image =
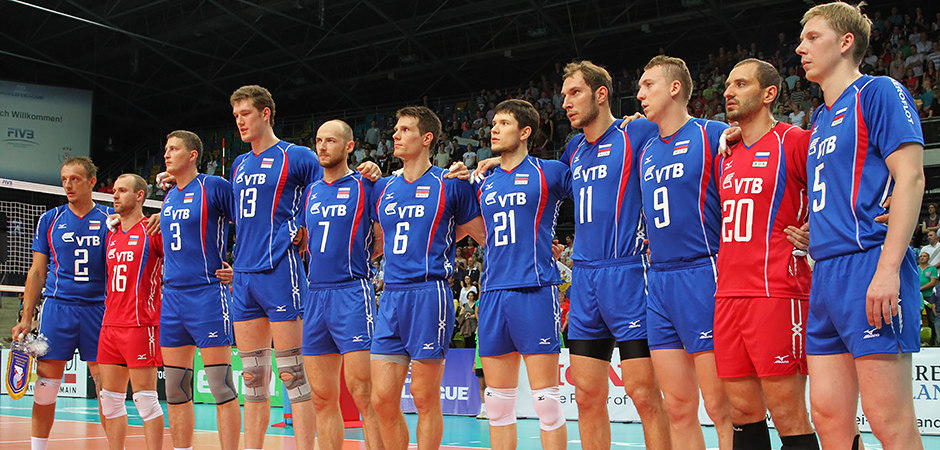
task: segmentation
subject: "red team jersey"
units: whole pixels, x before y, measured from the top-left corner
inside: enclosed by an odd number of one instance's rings
[[[783,231],[788,225],[798,227],[806,222],[808,213],[805,170],[810,132],[788,124],[778,123],[750,148],[739,142],[732,147],[732,155],[726,158],[718,157],[719,171],[718,188],[722,206],[721,244],[718,254],[718,276],[716,297],[764,297],[808,299],[811,281],[811,272],[805,257],[792,256],[793,246],[787,239]]]
[[[159,326],[160,312],[162,267],[163,248],[161,235],[147,236],[143,219],[125,232],[121,230],[118,223],[116,232],[108,232],[107,243],[107,258],[108,280],[103,325],[108,326],[130,327]]]

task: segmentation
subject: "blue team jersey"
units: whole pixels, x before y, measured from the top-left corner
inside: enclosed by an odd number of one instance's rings
[[[355,171],[331,183],[320,180],[309,186],[305,194],[304,211],[300,216],[300,225],[308,229],[307,247],[310,254],[308,277],[311,286],[344,284],[355,279],[371,278],[372,272],[371,264],[373,239],[371,198],[374,184]]]
[[[571,190],[571,176],[566,165],[557,161],[549,161],[527,156],[520,164],[507,173],[501,166],[489,171],[483,180],[476,185],[476,192],[486,229],[487,240],[484,255],[484,270],[482,274],[482,291],[554,285],[561,284],[561,279],[552,254],[552,245],[557,217],[562,201]]]
[[[386,177],[377,182],[374,189],[372,202],[378,222],[383,230],[383,248],[385,259],[384,283],[406,283],[445,280],[454,273],[456,226],[464,224],[480,215],[480,210],[470,184],[464,180],[442,178],[446,170],[432,166],[428,171],[412,183],[407,182],[403,176]]]
[[[570,166],[572,175],[571,194],[575,204],[575,225],[576,237],[572,254],[573,260],[586,261],[598,261],[640,255],[646,252],[646,233],[643,219],[639,181],[639,156],[643,144],[657,133],[657,125],[645,119],[629,122],[625,130],[620,128],[621,120],[616,120],[595,143],[589,142],[583,134],[578,134],[568,142],[561,161]]]
[[[807,161],[808,200],[811,206],[810,223],[811,240],[809,250],[812,257],[819,260],[866,250],[883,244],[888,225],[874,222],[875,217],[885,213],[884,202],[891,193],[894,184],[884,160],[901,145],[907,143],[924,143],[921,125],[909,92],[897,82],[888,77],[862,76],[850,85],[832,105],[817,108],[813,117],[811,138]]]
[[[688,261],[717,254],[719,248],[722,213],[716,184],[715,167],[719,137],[728,126],[723,123],[693,118],[672,135],[666,138],[657,136],[649,140],[643,148],[640,165],[643,211],[646,219],[650,244],[650,260],[651,264],[681,261]]]
[[[259,272],[272,269],[277,261],[285,255],[298,228],[296,221],[302,206],[303,194],[307,186],[322,178],[322,169],[315,154],[308,148],[281,141],[257,155],[251,152],[237,156],[233,163],[232,180],[237,211],[234,271],[243,272]]]
[[[183,188],[177,186],[167,191],[162,207],[160,228],[163,239],[164,261],[164,285],[179,289],[215,284],[220,282],[214,272],[222,267],[225,256],[229,222],[235,220],[232,185],[221,177],[200,174]]]
[[[107,272],[106,253],[108,231],[106,222],[108,215],[113,213],[113,209],[96,204],[91,210],[82,217],[78,217],[66,204],[47,211],[40,218],[36,227],[32,250],[47,255],[49,259],[48,269],[43,296],[63,301],[80,302],[104,302],[106,295],[106,276]]]

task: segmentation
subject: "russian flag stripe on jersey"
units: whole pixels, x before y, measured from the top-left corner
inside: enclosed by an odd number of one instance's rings
[[[856,101],[855,102],[856,115],[855,120],[855,134],[856,138],[855,147],[855,154],[852,191],[852,210],[855,221],[855,238],[860,250],[864,249],[860,241],[859,234],[859,230],[860,226],[855,208],[857,204],[861,180],[869,145],[868,138],[868,131],[864,119],[863,112],[861,108],[860,91],[855,94]]]
[[[271,168],[272,167],[274,162],[274,158],[263,158],[260,167],[263,169]]]
[[[90,221],[89,222],[89,230],[96,231],[96,230],[100,230],[101,226],[101,222],[96,220],[92,220]]]

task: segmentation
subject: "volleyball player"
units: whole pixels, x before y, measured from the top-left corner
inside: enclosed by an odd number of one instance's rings
[[[78,349],[95,381],[96,389],[101,389],[97,360],[98,338],[104,312],[106,273],[106,257],[107,215],[113,211],[92,201],[92,194],[96,181],[97,168],[88,157],[75,157],[64,160],[60,171],[62,184],[68,203],[45,212],[38,221],[32,246],[33,260],[25,285],[22,319],[12,328],[12,339],[19,339],[31,330],[32,317],[41,295],[45,298],[40,313],[39,331],[49,339],[50,351],[37,360],[37,376],[33,396],[31,447],[35,450],[45,450],[54,420],[56,399],[66,364]]]
[[[539,418],[542,448],[564,449],[567,445],[567,433],[559,388],[558,357],[560,350],[560,309],[557,285],[562,283],[551,252],[557,216],[562,200],[570,191],[570,172],[564,163],[538,159],[528,155],[528,140],[538,125],[538,112],[529,102],[512,99],[496,105],[492,131],[492,149],[500,158],[500,166],[489,172],[475,187],[486,229],[485,262],[481,280],[482,295],[479,305],[479,350],[488,385],[484,398],[490,425],[490,438],[493,448],[515,448],[517,443],[515,407],[521,354],[525,364],[535,410]]]
[[[784,449],[818,449],[818,443],[808,416],[805,398],[806,370],[805,339],[811,272],[805,256],[794,256],[785,231],[789,227],[800,228],[807,221],[806,182],[806,156],[810,132],[791,125],[776,122],[771,112],[781,85],[780,73],[769,63],[755,59],[746,59],[736,64],[726,80],[724,93],[728,118],[738,123],[744,139],[733,146],[731,155],[718,160],[718,192],[722,202],[721,250],[717,257],[718,271],[715,313],[714,345],[718,376],[722,378],[731,406],[731,417],[734,424],[734,449],[763,449],[771,447],[766,415],[769,409]]]
[[[564,106],[572,126],[584,130],[569,141],[561,161],[569,165],[572,176],[572,193],[576,212],[572,278],[568,341],[571,357],[571,370],[578,405],[580,437],[584,448],[609,448],[611,444],[610,427],[607,408],[609,367],[614,345],[619,348],[624,389],[632,400],[642,421],[647,448],[670,449],[668,422],[660,390],[654,377],[647,337],[646,259],[645,226],[643,221],[639,181],[639,154],[642,144],[656,133],[655,125],[643,119],[632,122],[622,131],[610,110],[611,77],[605,69],[588,61],[570,63],[565,67],[563,84]]]
[[[372,253],[375,237],[373,230],[374,209],[370,203],[374,183],[348,167],[347,156],[353,151],[355,144],[351,127],[341,120],[330,120],[320,126],[316,135],[316,147],[319,163],[323,168],[323,178],[309,186],[304,196],[304,209],[300,216],[300,224],[308,230],[307,250],[309,254],[308,291],[304,306],[303,351],[306,371],[312,387],[312,399],[317,415],[320,449],[338,449],[343,447],[343,421],[340,406],[340,374],[342,369],[346,384],[363,419],[363,431],[367,448],[382,448],[377,416],[371,402],[370,349],[374,327],[376,302],[372,282]]]
[[[176,179],[176,186],[168,189],[163,202],[161,228],[163,236],[164,268],[163,302],[160,323],[160,344],[163,358],[170,429],[174,448],[181,449],[191,448],[195,423],[193,404],[193,368],[195,352],[198,346],[204,364],[208,386],[216,402],[216,421],[221,447],[227,450],[237,448],[240,437],[241,413],[231,367],[231,346],[233,339],[231,304],[231,294],[227,285],[232,279],[231,267],[225,262],[228,223],[236,218],[231,184],[223,178],[199,173],[197,167],[203,155],[203,143],[196,134],[186,130],[176,130],[167,135],[164,157],[167,172]]]
[[[717,193],[714,164],[720,135],[727,125],[717,122],[693,118],[688,114],[687,105],[692,89],[691,76],[683,60],[660,55],[652,59],[644,69],[637,98],[641,103],[647,118],[658,125],[659,135],[648,140],[641,153],[640,170],[643,205],[650,245],[650,260],[648,310],[649,342],[657,379],[663,391],[669,416],[673,441],[704,449],[704,439],[698,416],[698,398],[700,389],[709,416],[715,425],[721,448],[731,448],[732,434],[729,405],[722,385],[717,376],[712,338],[715,302],[716,264],[715,257],[718,252],[721,209]]]
[[[922,449],[913,408],[911,353],[919,351],[920,293],[915,257],[908,245],[917,219],[924,190],[923,135],[912,97],[898,82],[890,78],[861,75],[858,68],[868,46],[871,22],[856,6],[837,2],[814,6],[804,14],[798,52],[808,80],[820,84],[826,105],[814,111],[806,171],[810,208],[810,254],[815,260],[807,334],[808,369],[810,374],[812,414],[822,446],[836,448],[860,447],[855,411],[861,395],[862,407],[875,435],[886,449]],[[891,221],[886,225],[873,220],[885,212],[884,203],[891,194]]]
[[[147,182],[137,174],[123,174],[116,179],[114,185],[114,209],[121,219],[107,237],[107,292],[104,315],[98,345],[98,360],[102,387],[99,394],[109,447],[116,450],[124,449],[127,429],[127,413],[125,403],[127,385],[130,380],[135,405],[142,420],[146,444],[149,450],[162,449],[163,435],[163,411],[159,403],[157,392],[157,368],[162,365],[158,344],[161,297],[161,284],[163,251],[161,234],[148,235],[142,208],[147,195]]]
[[[380,179],[373,189],[373,202],[377,220],[383,231],[383,250],[385,257],[385,286],[371,344],[372,402],[378,414],[382,438],[386,448],[394,449],[407,448],[408,430],[400,406],[401,393],[411,364],[411,393],[418,411],[417,441],[420,448],[435,448],[440,446],[443,430],[440,390],[445,359],[454,325],[453,293],[446,279],[454,274],[455,242],[468,234],[479,242],[485,241],[480,212],[469,183],[461,179],[443,178],[447,171],[430,165],[429,152],[441,133],[441,123],[437,116],[427,107],[416,106],[399,109],[394,134],[394,153],[405,163],[402,174]]]

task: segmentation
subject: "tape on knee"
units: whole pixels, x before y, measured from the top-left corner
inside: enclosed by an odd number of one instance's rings
[[[485,404],[490,426],[506,426],[516,424],[515,404],[517,396],[517,388],[495,388],[487,387],[485,391]]]
[[[163,411],[159,403],[157,391],[151,390],[147,390],[133,393],[133,400],[138,411],[139,416],[146,422],[163,416]]]
[[[34,392],[34,403],[38,405],[47,405],[54,404],[62,381],[61,379],[54,379],[39,377],[35,383]]]
[[[560,400],[560,390],[558,386],[553,386],[532,391],[534,408],[539,418],[541,430],[550,431],[557,429],[565,424],[565,419]]]
[[[291,349],[275,351],[275,360],[277,364],[279,375],[283,383],[291,402],[296,402],[310,400],[311,396],[311,388],[306,378],[304,368],[302,355],[300,346]]]
[[[232,370],[230,364],[221,364],[219,365],[211,365],[205,367],[208,385],[217,405],[224,404],[237,398],[237,392],[233,380]]]
[[[193,370],[188,368],[169,366],[164,367],[165,384],[167,403],[172,405],[183,404],[192,401],[193,397]]]
[[[270,393],[269,389],[272,375],[271,362],[271,349],[261,349],[252,351],[240,351],[239,355],[242,360],[243,366],[243,371],[242,376],[244,380],[245,390],[245,400],[248,402],[261,402],[265,401],[270,397]]]
[[[128,415],[127,414],[125,402],[126,394],[122,392],[115,392],[102,389],[99,394],[99,398],[102,415],[107,419],[112,419]]]

